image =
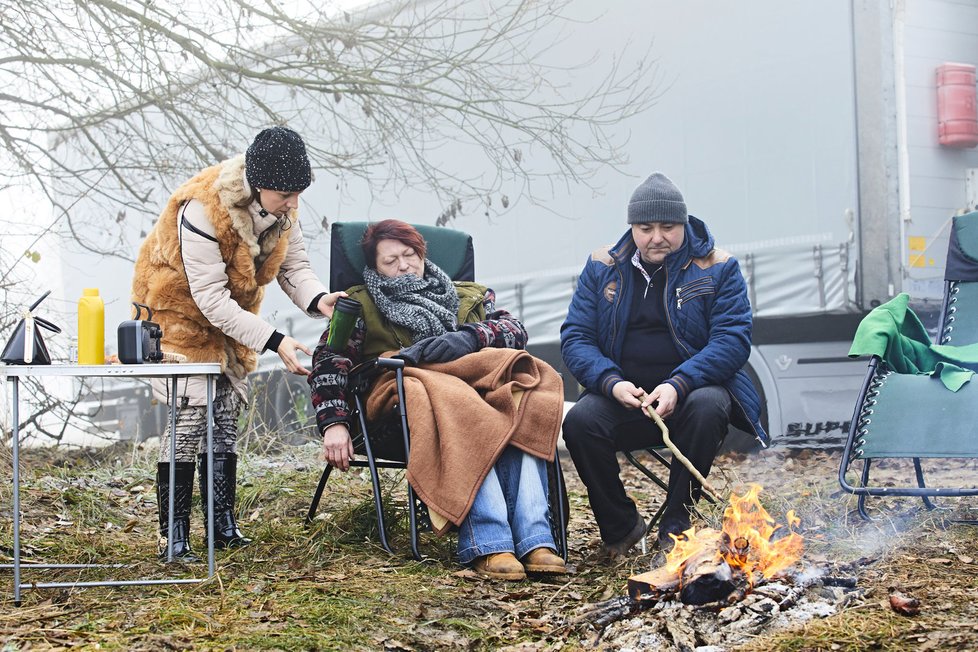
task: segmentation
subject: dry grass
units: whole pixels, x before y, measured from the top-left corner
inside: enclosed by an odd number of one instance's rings
[[[478,580],[452,563],[452,541],[425,539],[426,562],[414,562],[407,553],[390,558],[377,544],[369,482],[363,471],[334,475],[314,526],[305,529],[302,519],[321,470],[317,446],[265,446],[242,452],[238,502],[242,526],[257,542],[242,550],[218,553],[218,574],[212,581],[189,586],[29,590],[23,593],[23,607],[13,607],[10,572],[2,575],[1,650],[91,649],[124,650],[374,650],[587,648],[595,634],[587,624],[571,624],[578,607],[620,595],[629,575],[648,569],[652,556],[636,556],[614,567],[597,562],[597,534],[572,465],[565,459],[572,513],[571,564],[576,572],[564,579],[504,584]],[[866,524],[852,514],[854,503],[838,492],[835,457],[824,453],[793,456],[771,452],[750,458],[728,457],[712,478],[725,489],[756,481],[767,487],[761,498],[774,515],[794,507],[802,516],[807,545],[805,562],[865,560],[859,583],[867,592],[835,616],[757,638],[743,650],[978,649],[978,612],[972,595],[978,587],[978,553],[974,527],[950,524],[946,517],[973,509],[975,501],[947,501],[956,511],[922,512],[913,501],[888,501],[887,518]],[[29,450],[22,466],[23,560],[126,563],[125,568],[84,571],[31,571],[25,579],[58,580],[206,575],[206,564],[169,567],[155,560],[156,518],[153,447],[121,445],[95,451]],[[8,558],[12,546],[10,484],[0,485],[0,547]],[[898,616],[885,604],[891,587],[912,595],[924,603],[920,616]],[[653,505],[660,495],[634,473],[626,472],[628,490],[642,505]],[[407,551],[404,514],[392,513],[395,547]],[[201,518],[194,510],[195,543],[202,539]],[[396,473],[384,487],[399,497]],[[704,510],[708,521],[719,519],[720,507]],[[602,648],[615,650],[614,641],[602,640]],[[958,473],[976,474],[967,464]]]

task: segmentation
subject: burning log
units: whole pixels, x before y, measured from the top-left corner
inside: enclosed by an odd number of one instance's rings
[[[701,605],[722,600],[747,584],[747,579],[743,572],[735,572],[728,560],[735,560],[743,555],[744,541],[739,549],[731,545],[730,537],[724,532],[707,529],[689,533],[684,540],[678,541],[673,551],[676,555],[670,564],[667,556],[667,567],[680,564],[680,600],[686,604]]]
[[[736,571],[726,559],[729,555],[736,559],[745,557],[748,544],[742,537],[732,543],[726,533],[710,529],[690,530],[679,540],[673,552],[668,556],[666,565],[654,570],[631,577],[628,581],[628,593],[634,599],[655,599],[678,592],[681,601],[686,604],[699,605],[724,600],[730,596],[746,593],[748,579],[739,566]]]
[[[655,600],[677,593],[684,604],[699,605],[722,601],[731,602],[738,600],[748,593],[758,579],[772,577],[801,557],[802,538],[790,528],[799,523],[792,510],[788,512],[788,534],[777,525],[757,499],[761,488],[755,485],[743,496],[731,496],[730,505],[725,511],[722,531],[690,528],[677,538],[673,550],[667,554],[665,566],[631,577],[628,582],[628,593],[634,600]]]
[[[679,592],[679,600],[684,604],[708,604],[712,602],[718,602],[731,594],[736,593],[739,586],[747,583],[743,582],[738,583],[729,564],[721,559],[713,563],[701,564],[690,574],[683,570],[683,577],[682,588]]]
[[[629,596],[634,600],[646,600],[653,601],[662,597],[674,595],[680,586],[680,574],[672,571],[663,566],[651,571],[632,576],[628,579],[627,588]]]
[[[683,569],[680,595],[680,599],[684,604],[699,605],[720,601],[737,592],[738,588],[746,587],[746,580],[741,572],[738,578],[728,563],[721,558],[715,558],[692,564],[687,564]]]

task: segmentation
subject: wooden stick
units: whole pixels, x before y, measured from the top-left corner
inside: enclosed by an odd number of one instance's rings
[[[702,486],[702,490],[708,494],[713,500],[719,502],[719,493],[708,482],[670,439],[668,428],[660,416],[650,404],[645,410],[646,414],[657,424],[662,433],[664,443],[672,453],[691,473]],[[644,402],[648,395],[644,395],[641,400]]]

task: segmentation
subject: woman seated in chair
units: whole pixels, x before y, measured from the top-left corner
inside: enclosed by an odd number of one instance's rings
[[[351,288],[348,294],[364,308],[342,356],[326,348],[328,329],[315,350],[310,384],[327,463],[346,471],[355,452],[351,437],[351,412],[346,391],[348,372],[361,361],[397,355],[410,363],[405,369],[406,406],[412,440],[407,479],[427,506],[437,532],[445,532],[451,522],[459,527],[458,556],[461,563],[492,579],[522,580],[529,573],[566,573],[563,559],[557,555],[550,524],[546,462],[553,459],[562,408],[561,380],[552,368],[523,351],[528,336],[521,323],[504,310],[495,309],[493,291],[472,282],[454,282],[426,257],[427,244],[415,227],[397,220],[387,220],[368,226],[360,243],[365,254],[364,285]],[[375,382],[368,393],[366,412],[370,421],[389,413],[396,396],[390,371]]]

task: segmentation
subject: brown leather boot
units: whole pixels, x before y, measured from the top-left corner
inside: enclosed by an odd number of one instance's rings
[[[549,548],[541,547],[533,550],[523,558],[523,566],[527,572],[549,574],[564,574],[568,572],[564,560]]]
[[[490,579],[507,580],[522,580],[526,578],[525,569],[518,559],[510,552],[501,552],[479,557],[473,562],[473,569],[480,575]]]

